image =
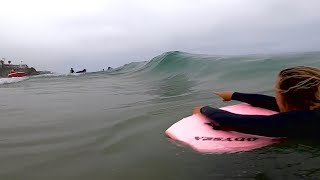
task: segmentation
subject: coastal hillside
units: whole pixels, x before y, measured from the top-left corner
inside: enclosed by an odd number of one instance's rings
[[[40,74],[36,69],[32,67],[30,68],[25,64],[15,65],[10,63],[6,64],[4,60],[1,60],[0,63],[0,77],[7,77],[11,70],[14,69],[19,72],[25,72],[28,76],[32,75],[36,75]]]
[[[21,72],[25,72],[28,76],[33,75],[38,75],[39,73],[35,68],[31,67],[32,68],[16,68],[15,67],[16,71]],[[10,72],[12,68],[0,68],[0,76],[3,77],[7,77]]]

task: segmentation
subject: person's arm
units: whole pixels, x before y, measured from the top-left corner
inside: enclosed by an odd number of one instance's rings
[[[239,132],[264,136],[275,137],[296,137],[301,138],[305,137],[318,136],[319,138],[320,121],[318,120],[320,115],[313,111],[294,111],[267,116],[259,115],[243,115],[231,113],[230,112],[205,106],[200,109],[200,113],[217,123],[222,127],[226,127]]]
[[[279,112],[279,108],[276,101],[275,97],[267,96],[268,95],[254,94],[246,94],[244,93],[234,92],[232,95],[231,99],[247,103],[253,106],[267,109]]]

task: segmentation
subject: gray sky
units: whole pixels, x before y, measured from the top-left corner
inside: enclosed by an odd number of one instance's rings
[[[320,10],[320,1],[315,0],[177,0],[58,0],[0,0],[0,58],[5,57],[17,63],[21,61],[40,70],[51,70],[57,72],[66,72],[73,66],[76,70],[86,68],[90,71],[100,70],[109,66],[115,67],[133,61],[145,61],[164,52],[178,50],[193,53],[220,54],[246,54],[320,50]]]

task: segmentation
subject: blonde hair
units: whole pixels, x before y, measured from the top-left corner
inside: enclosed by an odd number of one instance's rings
[[[306,109],[311,110],[320,109],[320,69],[318,68],[302,66],[297,66],[293,67],[287,68],[279,72],[278,91],[282,96],[283,100],[287,105],[291,109]]]

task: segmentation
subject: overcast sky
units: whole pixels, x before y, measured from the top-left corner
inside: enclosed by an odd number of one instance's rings
[[[57,72],[67,71],[73,66],[75,70],[86,68],[90,71],[100,70],[109,66],[116,67],[134,61],[145,61],[164,52],[178,50],[192,53],[219,54],[242,54],[308,51],[318,51],[320,47],[320,1],[316,0],[168,0],[18,0],[0,0],[0,58],[5,57],[16,63],[22,62],[41,70],[51,70]]]

